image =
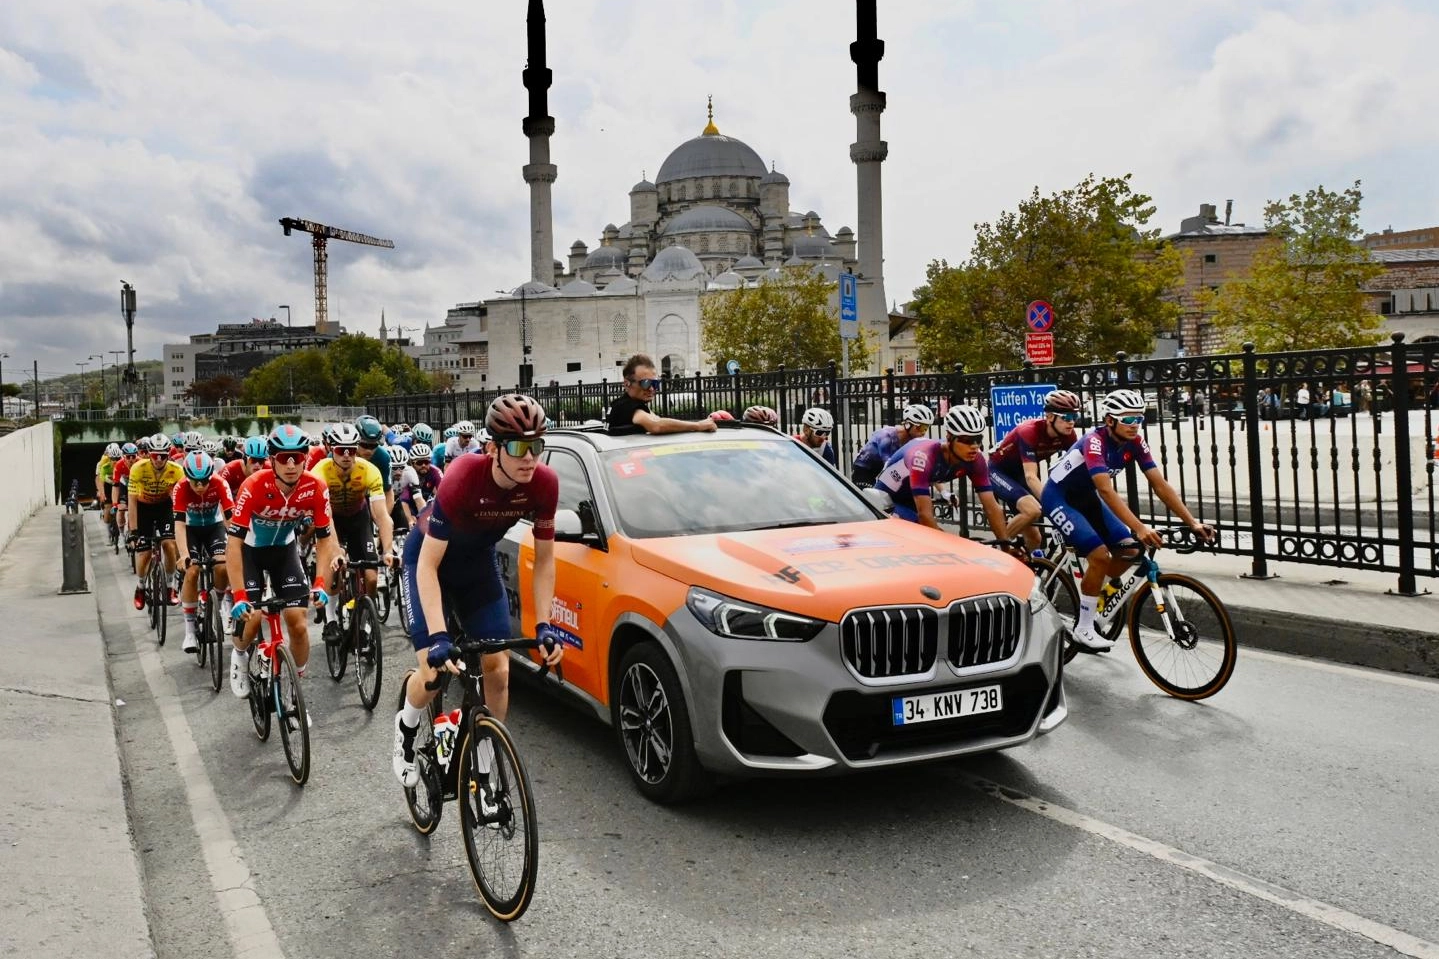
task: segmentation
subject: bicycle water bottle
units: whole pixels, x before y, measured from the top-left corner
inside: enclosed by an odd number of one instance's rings
[[[455,709],[447,713],[441,714],[433,720],[433,731],[436,750],[436,756],[442,768],[447,769],[453,754],[461,713],[459,709]]]

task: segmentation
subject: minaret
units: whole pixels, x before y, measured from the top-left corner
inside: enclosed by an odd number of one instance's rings
[[[385,313],[382,307],[382,314],[379,329],[379,337],[383,343],[388,343],[388,340],[386,328]]]
[[[878,61],[883,58],[884,44],[877,36],[876,0],[856,0],[857,39],[850,47],[851,58],[857,68],[857,93],[850,98],[850,107],[857,120],[857,141],[850,146],[850,157],[857,167],[858,219],[858,271],[861,277],[858,292],[860,320],[876,340],[878,367],[882,369],[893,363],[888,337],[888,308],[883,283],[882,164],[887,155],[887,143],[881,139],[881,115],[886,105],[886,96],[878,87]]]
[[[532,279],[550,285],[554,284],[554,271],[551,185],[557,177],[557,167],[550,162],[549,139],[554,130],[554,118],[548,115],[547,91],[552,81],[552,73],[546,65],[543,0],[530,0],[527,14],[528,62],[522,74],[524,85],[529,93],[529,115],[523,119],[522,129],[530,144],[530,162],[522,168],[524,180],[531,186],[531,241]]]

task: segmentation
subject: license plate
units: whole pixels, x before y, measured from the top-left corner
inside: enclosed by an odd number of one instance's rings
[[[922,694],[917,696],[894,697],[892,701],[892,722],[897,726],[958,718],[1002,710],[1002,688],[999,684],[984,687]]]

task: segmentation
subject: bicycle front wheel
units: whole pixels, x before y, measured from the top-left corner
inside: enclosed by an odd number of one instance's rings
[[[197,647],[195,657],[197,667],[203,669],[207,664],[211,644],[210,635],[210,607],[213,601],[207,598],[198,600],[195,615],[195,630],[197,642]]]
[[[443,776],[436,759],[433,732],[433,721],[440,706],[441,697],[437,696],[426,708],[414,740],[414,748],[419,780],[415,788],[404,788],[406,803],[416,830],[424,836],[432,833],[440,821],[444,796]],[[407,670],[399,686],[397,711],[404,709],[408,680],[415,670]]]
[[[310,750],[309,721],[295,663],[288,647],[279,646],[280,664],[271,686],[277,723],[290,772],[295,783],[303,786],[308,778],[310,767]]]
[[[356,611],[354,634],[355,676],[361,702],[366,710],[373,710],[377,704],[380,696],[383,658],[380,621],[373,601],[368,595],[360,598]]]
[[[534,893],[538,861],[538,831],[530,782],[511,737],[504,725],[493,717],[480,715],[467,729],[458,756],[457,793],[464,844],[475,885],[488,910],[498,919],[509,923],[525,913]]]
[[[380,623],[387,623],[393,603],[393,593],[396,582],[392,568],[380,569],[376,592],[374,600],[378,617]]]
[[[1132,650],[1142,670],[1155,685],[1174,697],[1197,701],[1216,694],[1230,680],[1237,657],[1237,643],[1233,625],[1223,604],[1208,587],[1189,576],[1176,573],[1160,573],[1156,584],[1142,583],[1130,602],[1128,625]]]
[[[1066,627],[1073,628],[1077,620],[1079,608],[1079,590],[1068,568],[1059,568],[1051,559],[1032,557],[1025,562],[1044,585],[1046,595],[1055,607]],[[1062,653],[1063,661],[1066,665],[1079,653],[1079,647],[1066,638]]]
[[[167,583],[162,560],[156,559],[152,563],[154,605],[156,620],[155,628],[157,637],[157,645],[163,647],[166,639],[169,607]]]
[[[219,692],[225,682],[228,656],[224,655],[228,647],[226,625],[221,609],[221,604],[212,593],[209,608],[209,624],[207,630],[210,645],[209,658],[210,679],[213,691]]]

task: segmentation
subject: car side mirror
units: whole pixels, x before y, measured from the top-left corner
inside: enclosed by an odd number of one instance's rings
[[[866,487],[861,490],[862,495],[875,508],[886,514],[892,513],[894,504],[890,494],[880,489],[873,487]]]
[[[560,542],[579,543],[602,549],[606,547],[599,533],[594,517],[593,506],[587,502],[581,504],[580,511],[564,509],[557,510],[555,516],[555,541]]]

